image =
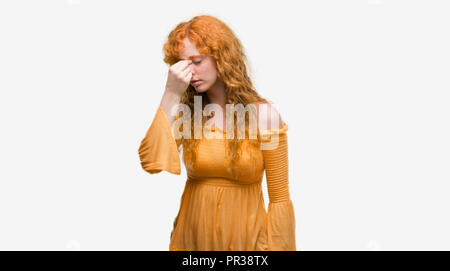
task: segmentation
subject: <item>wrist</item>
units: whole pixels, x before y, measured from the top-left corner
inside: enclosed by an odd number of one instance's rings
[[[164,93],[163,95],[163,99],[170,103],[179,103],[179,102],[181,99],[181,95],[173,91],[168,88],[166,88]]]

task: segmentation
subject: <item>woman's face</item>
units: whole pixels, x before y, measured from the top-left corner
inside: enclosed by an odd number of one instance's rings
[[[216,83],[217,79],[217,71],[215,59],[212,56],[200,54],[197,50],[194,44],[189,41],[186,37],[183,41],[185,48],[181,51],[179,56],[180,60],[188,59],[192,59],[192,68],[191,73],[192,71],[191,85],[194,86],[198,93],[206,92],[209,89]],[[193,82],[199,80],[200,80],[199,84],[193,84]]]

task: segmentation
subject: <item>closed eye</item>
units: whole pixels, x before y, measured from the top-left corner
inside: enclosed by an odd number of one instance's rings
[[[193,61],[192,63],[196,64],[200,64],[202,62],[200,61]]]

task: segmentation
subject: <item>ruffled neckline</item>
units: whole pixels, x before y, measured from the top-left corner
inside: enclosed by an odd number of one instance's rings
[[[288,128],[288,127],[287,123],[283,121],[283,124],[281,128],[270,129],[262,130],[259,131],[260,134],[267,135],[279,134],[287,132]],[[210,131],[214,132],[216,131],[224,133],[226,133],[226,130],[223,130],[223,128],[215,126],[213,127],[207,125],[203,125],[203,127]]]

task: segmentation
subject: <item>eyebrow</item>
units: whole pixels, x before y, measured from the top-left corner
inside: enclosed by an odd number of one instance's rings
[[[187,58],[189,59],[193,59],[194,58],[201,57],[204,55],[194,55]],[[180,60],[185,60],[187,59],[180,58]]]

